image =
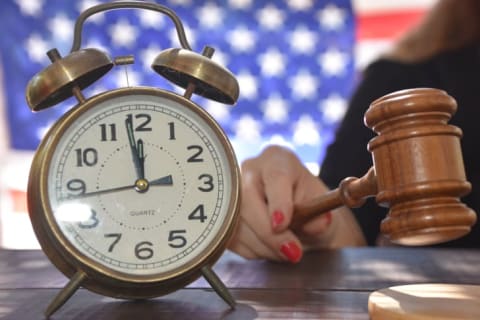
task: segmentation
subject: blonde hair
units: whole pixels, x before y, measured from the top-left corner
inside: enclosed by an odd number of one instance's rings
[[[394,46],[392,50],[383,55],[384,57],[403,62],[417,62],[428,58],[435,54],[443,51],[456,49],[466,45],[480,40],[480,0],[438,0],[421,22],[406,33]]]

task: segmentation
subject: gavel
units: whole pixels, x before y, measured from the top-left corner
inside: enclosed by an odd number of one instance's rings
[[[367,148],[372,155],[373,165],[362,178],[349,177],[342,180],[337,188],[317,197],[310,202],[295,207],[291,228],[296,231],[315,216],[344,205],[351,208],[362,206],[368,197],[375,197],[378,204],[390,208],[389,212],[380,225],[381,232],[394,243],[413,246],[435,244],[452,240],[469,233],[476,220],[476,213],[460,201],[460,197],[470,193],[471,185],[466,179],[460,143],[462,132],[460,128],[447,124],[457,108],[456,101],[444,91],[430,88],[419,88],[398,91],[388,94],[372,102],[365,114],[364,123],[378,135],[369,141]]]

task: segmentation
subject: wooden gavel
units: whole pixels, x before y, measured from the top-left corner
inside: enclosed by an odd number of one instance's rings
[[[373,167],[361,178],[348,177],[342,180],[338,188],[316,198],[312,201],[295,207],[295,212],[292,223],[292,229],[296,230],[315,216],[344,205],[352,208],[362,206],[366,198],[375,196],[377,204],[391,208],[388,214],[381,224],[380,231],[394,243],[406,245],[426,245],[440,243],[458,238],[470,232],[471,227],[476,221],[476,213],[458,199],[471,191],[471,185],[466,179],[460,144],[462,130],[447,123],[457,108],[456,101],[443,90],[424,88],[398,91],[387,95],[374,101],[365,114],[365,124],[379,135],[368,142],[368,150],[372,153]]]

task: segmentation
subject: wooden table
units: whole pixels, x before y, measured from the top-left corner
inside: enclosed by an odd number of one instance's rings
[[[137,320],[152,319],[242,319],[352,319],[365,320],[369,319],[367,307],[368,296],[372,291],[394,285],[418,283],[445,283],[480,284],[480,250],[448,250],[417,248],[354,248],[350,249],[309,252],[298,265],[283,264],[264,261],[247,261],[227,252],[213,268],[224,281],[239,304],[233,312],[201,278],[186,288],[160,298],[144,301],[128,301],[111,299],[80,289],[51,319],[133,319]],[[0,250],[0,319],[13,319],[18,320],[43,319],[43,311],[52,298],[66,283],[66,278],[53,267],[41,251],[22,251]]]

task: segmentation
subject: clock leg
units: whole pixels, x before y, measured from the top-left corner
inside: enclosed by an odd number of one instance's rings
[[[86,274],[81,271],[77,271],[73,277],[72,277],[68,283],[56,296],[49,305],[45,311],[45,315],[47,318],[50,316],[62,306],[74,293],[80,286],[81,282],[86,278]]]
[[[204,277],[207,281],[222,299],[233,309],[235,308],[236,304],[236,302],[228,290],[228,289],[218,276],[215,273],[211,268],[210,266],[204,266],[201,270],[202,273]]]

